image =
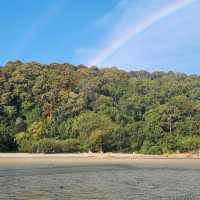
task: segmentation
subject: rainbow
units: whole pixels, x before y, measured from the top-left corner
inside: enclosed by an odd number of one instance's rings
[[[154,24],[163,18],[170,15],[171,14],[184,7],[192,3],[197,0],[172,0],[172,2],[171,2],[160,9],[156,12],[151,15],[151,17],[146,18],[141,21],[140,23],[133,27],[128,28],[126,32],[125,32],[119,37],[112,41],[110,45],[107,47],[101,50],[99,54],[91,61],[89,63],[90,66],[95,65],[97,66],[100,65],[110,56],[118,49],[128,42],[128,41],[136,35],[151,27]]]

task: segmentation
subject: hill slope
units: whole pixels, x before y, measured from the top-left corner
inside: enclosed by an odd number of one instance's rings
[[[197,150],[200,146],[200,76],[188,76],[184,74],[158,72],[150,73],[144,71],[134,72],[126,72],[115,68],[101,69],[94,67],[89,68],[82,65],[78,66],[74,66],[70,64],[57,64],[43,65],[35,62],[29,63],[17,62],[8,62],[4,67],[0,68],[0,151],[45,152],[65,152],[88,151],[138,152],[152,154],[160,154],[168,152]]]

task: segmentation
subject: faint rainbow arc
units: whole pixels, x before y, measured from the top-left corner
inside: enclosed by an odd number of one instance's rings
[[[118,49],[123,46],[127,42],[136,35],[151,27],[154,24],[163,18],[166,17],[182,8],[192,3],[197,0],[172,0],[172,3],[168,4],[164,7],[163,7],[152,15],[152,16],[141,21],[140,23],[133,27],[128,28],[128,30],[120,37],[119,37],[113,41],[112,42],[109,46],[101,50],[99,54],[91,61],[90,61],[88,65],[93,66],[91,65],[96,65],[96,66],[101,64]]]

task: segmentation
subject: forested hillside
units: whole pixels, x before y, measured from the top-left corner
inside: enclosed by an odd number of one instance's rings
[[[30,63],[17,62],[9,62],[4,66],[0,68],[0,151],[41,152],[72,152],[91,151],[96,152],[100,151],[107,152],[137,152],[149,154],[158,154],[174,152],[178,150],[182,152],[186,151],[197,150],[200,146],[200,76],[180,74],[171,72],[166,73],[160,72],[149,73],[144,71],[136,71],[126,72],[115,68],[99,69],[95,67],[87,67],[82,65],[76,66],[69,64],[55,64],[45,65],[34,62]]]

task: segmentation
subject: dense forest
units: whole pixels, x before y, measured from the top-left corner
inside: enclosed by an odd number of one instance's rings
[[[19,61],[9,62],[4,66],[0,67],[0,151],[5,152],[7,151],[57,153],[55,152],[85,152],[89,151],[96,152],[133,152],[149,154],[159,154],[177,152],[192,151],[200,148],[200,76],[169,72],[157,72],[149,73],[145,71],[132,71],[128,72],[114,68],[99,69],[96,67],[87,67],[83,65],[76,66],[67,63],[61,64],[54,63],[47,65],[34,62],[28,63],[23,63]]]

